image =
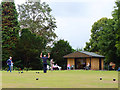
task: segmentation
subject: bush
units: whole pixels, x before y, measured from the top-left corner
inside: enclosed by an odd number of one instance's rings
[[[104,65],[104,70],[109,70],[109,65]]]
[[[13,66],[13,70],[20,70],[20,68]]]
[[[27,68],[25,66],[24,70],[26,71],[31,70],[33,69],[31,67]]]

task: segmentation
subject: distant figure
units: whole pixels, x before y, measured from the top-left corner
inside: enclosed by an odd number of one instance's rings
[[[55,66],[57,67],[59,65],[56,64]]]
[[[71,70],[75,69],[74,68],[74,65],[71,65]]]
[[[70,64],[67,65],[67,70],[70,70]]]
[[[113,62],[112,69],[115,70],[115,64]]]
[[[58,64],[55,64],[53,67],[54,70],[59,70],[59,68]]]
[[[88,62],[87,66],[89,67],[90,65]]]
[[[86,70],[89,70],[90,68],[90,66],[89,62],[86,66]]]
[[[8,73],[9,69],[11,73],[11,69],[12,57],[9,57],[9,58],[6,63],[7,63],[7,64],[9,67],[7,71]]]
[[[120,71],[120,67],[118,67],[118,71]]]
[[[109,66],[109,70],[115,70],[115,63],[111,62],[110,62]]]
[[[13,70],[13,64],[14,64],[11,60],[11,70]]]
[[[52,58],[50,62],[51,67],[51,71],[53,71],[53,67],[54,63]]]
[[[43,58],[42,55],[42,54],[41,52],[40,58],[44,59],[43,60],[43,69],[45,74],[47,71],[47,59],[50,58],[50,54],[48,52],[48,56],[47,58],[45,54]]]

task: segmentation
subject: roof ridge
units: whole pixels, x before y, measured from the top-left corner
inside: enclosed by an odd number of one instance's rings
[[[82,57],[101,57],[101,58],[104,58],[104,56],[103,55],[100,55],[93,52],[88,52],[88,51],[75,51],[75,52],[68,54],[62,57],[74,57],[74,54],[76,57],[81,57],[81,54],[83,54],[88,56],[82,56]],[[81,53],[80,56],[79,56],[79,54],[78,55],[76,53],[78,52],[78,53]],[[77,55],[77,56],[76,55]]]
[[[87,55],[93,56],[98,56],[105,57],[102,55],[100,55],[94,52],[82,51],[78,51]],[[95,55],[93,55],[93,54],[94,54]]]

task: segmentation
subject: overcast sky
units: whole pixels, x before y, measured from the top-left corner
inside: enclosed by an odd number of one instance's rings
[[[48,4],[49,4],[52,10],[52,15],[56,18],[57,26],[55,33],[58,35],[58,39],[62,39],[67,40],[74,49],[79,48],[83,48],[85,47],[85,43],[89,41],[90,37],[91,31],[92,26],[94,23],[95,22],[103,17],[112,18],[111,14],[114,9],[115,3],[116,0],[41,0],[44,1]],[[15,0],[15,4],[21,4],[25,2],[27,0]]]

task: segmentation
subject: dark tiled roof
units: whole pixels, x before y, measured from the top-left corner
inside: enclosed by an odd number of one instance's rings
[[[78,51],[80,52],[88,55],[94,57],[104,57],[104,56],[96,54],[96,53],[84,51]]]
[[[99,57],[104,58],[104,56],[96,54],[96,53],[84,51],[76,51],[78,52],[71,53],[67,55],[64,56],[64,58],[76,58],[89,57]]]

